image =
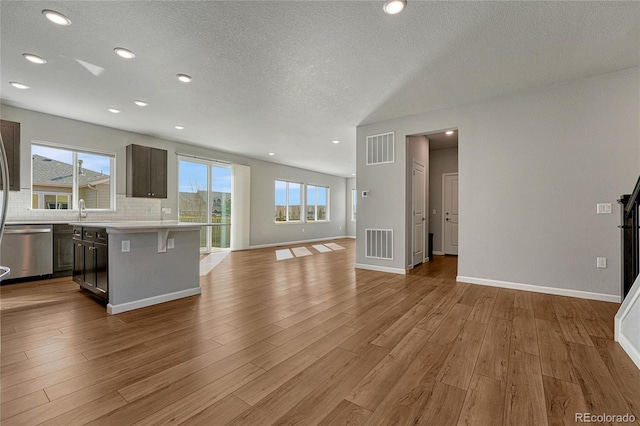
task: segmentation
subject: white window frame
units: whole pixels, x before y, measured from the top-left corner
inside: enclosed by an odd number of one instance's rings
[[[278,221],[274,216],[274,223],[279,224],[289,224],[293,223],[295,224],[304,223],[305,215],[305,194],[304,190],[305,188],[305,183],[282,179],[274,179],[274,213],[277,213],[277,203],[275,197],[275,186],[277,182],[285,183],[285,191],[286,195],[285,208],[285,220]],[[300,185],[300,219],[296,220],[291,220],[289,217],[289,184],[295,184]]]
[[[351,204],[351,220],[352,222],[356,222],[357,216],[357,208],[358,190],[356,189],[352,189]]]
[[[62,196],[66,196],[69,202],[72,202],[71,197],[72,199],[72,193],[66,193],[51,191],[47,191],[43,192],[39,192],[36,194],[38,197],[38,206],[45,206],[45,196],[56,196],[56,209],[48,209],[43,207],[39,207],[33,210],[46,210],[48,211],[53,210],[57,210],[68,211],[71,209],[61,209],[57,208],[57,204],[62,204],[58,201],[58,197]],[[32,206],[33,204],[33,193],[32,195]]]
[[[305,191],[304,193],[306,202],[304,210],[305,212],[304,219],[307,223],[328,222],[330,221],[329,209],[330,197],[330,187],[322,185],[311,184],[307,184],[305,187]],[[325,219],[317,219],[318,207],[318,188],[322,188],[326,189],[326,206]],[[307,196],[310,188],[315,188],[315,203],[312,205],[308,204]],[[308,220],[307,218],[307,207],[314,207],[314,220]]]
[[[56,143],[36,140],[31,140],[31,149],[34,145],[47,148],[51,148],[69,151],[72,153],[72,187],[72,191],[70,197],[72,208],[68,209],[46,209],[42,208],[34,209],[31,204],[31,210],[51,212],[63,212],[78,211],[79,192],[78,183],[78,167],[76,167],[78,160],[78,154],[81,153],[109,157],[110,161],[110,186],[109,190],[110,198],[110,207],[106,209],[86,208],[87,211],[100,212],[116,212],[116,160],[114,152],[106,151]],[[31,182],[30,187],[31,199],[32,201],[34,193],[33,186],[33,164],[31,164]],[[33,155],[33,148],[30,153]],[[40,198],[38,203],[40,206]]]
[[[232,163],[214,159],[210,159],[193,155],[178,153],[176,151],[177,157],[176,165],[177,175],[177,192],[176,194],[178,202],[178,221],[180,221],[180,161],[201,164],[207,166],[207,188],[206,190],[207,196],[206,200],[207,204],[207,224],[211,226],[206,226],[206,242],[205,247],[201,247],[200,250],[203,253],[210,253],[213,249],[218,250],[230,250],[230,248],[225,248],[213,247],[212,242],[212,237],[213,223],[211,217],[212,208],[214,201],[212,196],[213,180],[213,167],[226,168],[232,170]],[[233,184],[232,183],[231,194],[231,204],[233,212],[234,195]],[[232,172],[232,182],[233,182],[233,170]],[[231,227],[232,223],[227,224]]]

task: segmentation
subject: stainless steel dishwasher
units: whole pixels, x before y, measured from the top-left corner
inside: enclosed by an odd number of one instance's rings
[[[53,225],[6,225],[0,251],[0,264],[10,267],[11,272],[10,279],[51,275],[53,271]]]

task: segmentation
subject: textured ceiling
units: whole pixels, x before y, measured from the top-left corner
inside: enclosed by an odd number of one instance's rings
[[[355,129],[357,125],[459,105],[640,65],[640,2],[423,2],[410,0],[405,12],[394,17],[383,14],[381,1],[225,1],[60,1],[56,2],[2,1],[0,5],[1,95],[2,103],[126,130],[157,136],[342,176],[355,172]],[[70,27],[58,27],[46,21],[41,9],[55,9],[73,20]],[[114,47],[125,47],[137,53],[135,59],[126,61],[113,54]],[[40,67],[25,61],[22,53],[36,53],[49,61]],[[195,78],[189,85],[177,82],[176,73],[188,73]],[[7,83],[12,80],[27,83],[32,89],[19,91]],[[134,98],[150,102],[146,109],[133,105]],[[121,108],[122,114],[109,114],[107,107]],[[185,131],[173,129],[176,124],[185,125]]]

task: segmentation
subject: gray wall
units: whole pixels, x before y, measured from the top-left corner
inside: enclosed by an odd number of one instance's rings
[[[163,219],[177,219],[177,152],[251,166],[251,233],[250,242],[251,246],[336,237],[346,235],[346,179],[334,176],[281,165],[177,142],[129,132],[4,105],[0,105],[0,116],[4,119],[21,123],[21,188],[29,191],[31,182],[30,143],[35,140],[110,151],[116,153],[116,193],[122,195],[126,193],[125,181],[126,146],[130,144],[140,144],[168,150],[168,198],[160,203],[162,207],[170,207],[173,212],[169,215],[162,215]],[[318,223],[299,225],[274,223],[275,202],[274,197],[274,179],[284,179],[330,187],[330,221],[326,223]],[[40,220],[56,219],[48,216],[55,213],[43,212]],[[117,213],[113,219],[119,218]]]
[[[449,148],[451,149],[434,150],[430,151],[429,188],[429,232],[434,234],[433,249],[436,252],[442,252],[442,229],[443,223],[442,200],[442,173],[453,173],[458,172],[458,148]],[[435,209],[435,214],[432,213]]]
[[[346,231],[347,229],[346,235],[350,237],[356,237],[356,221],[352,221],[352,190],[357,189],[356,178],[347,178],[346,181]],[[358,194],[358,203],[360,200],[360,194]]]
[[[396,141],[403,141],[407,135],[431,133],[450,128],[459,129],[459,179],[460,215],[458,272],[460,276],[615,295],[620,294],[619,208],[615,201],[622,194],[631,191],[638,177],[638,160],[640,153],[640,67],[579,80],[513,96],[361,126],[357,127],[357,172],[359,189],[370,189],[373,195],[360,206],[357,234],[357,263],[402,269],[405,263],[405,236],[398,232],[393,248],[402,254],[392,262],[364,258],[364,227],[392,227],[397,230],[405,229],[406,214],[400,206],[406,205],[405,180],[406,149],[403,143],[396,143],[396,163],[374,167],[365,165],[365,136],[391,131],[396,131]],[[612,203],[613,215],[596,215],[596,203]],[[595,267],[597,256],[608,258],[608,268],[599,270]]]

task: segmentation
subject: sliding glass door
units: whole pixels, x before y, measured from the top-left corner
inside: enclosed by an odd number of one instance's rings
[[[180,222],[193,222],[206,223],[210,226],[203,227],[201,231],[201,252],[208,252],[214,249],[225,249],[230,247],[231,223],[231,205],[232,201],[231,188],[231,170],[230,166],[212,161],[188,158],[179,158],[178,176],[179,184],[178,205]]]

